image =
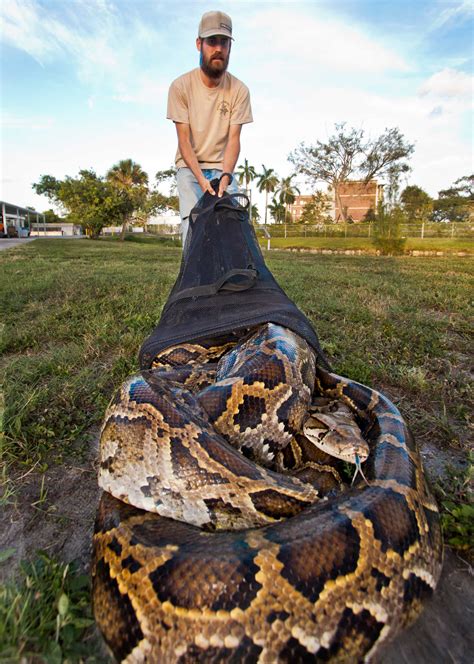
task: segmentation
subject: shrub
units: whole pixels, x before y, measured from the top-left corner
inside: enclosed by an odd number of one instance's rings
[[[405,217],[403,211],[399,208],[395,208],[389,212],[380,204],[374,224],[374,233],[373,244],[379,250],[382,255],[400,255],[404,253],[406,238],[401,237],[401,226],[405,221]]]

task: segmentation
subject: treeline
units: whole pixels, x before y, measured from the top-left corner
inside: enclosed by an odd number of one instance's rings
[[[168,196],[161,193],[158,188],[161,183],[171,180],[174,184],[175,169],[156,172],[154,184],[150,185],[148,175],[137,163],[130,159],[126,159],[119,162],[110,168],[104,177],[97,175],[94,170],[81,170],[77,177],[66,176],[62,181],[50,175],[43,175],[38,182],[33,184],[33,188],[37,194],[43,194],[63,211],[67,221],[80,225],[92,237],[98,237],[104,227],[112,225],[122,225],[122,239],[129,224],[143,225],[153,214],[170,209],[178,211],[178,200],[171,187],[172,194]],[[61,219],[52,211],[47,211],[46,215],[49,221],[57,221]]]
[[[421,188],[415,185],[407,186],[400,195],[400,204],[409,222],[422,222],[426,221],[441,222],[466,222],[474,215],[474,173],[457,179],[449,188],[439,191],[437,199],[433,199]]]
[[[403,189],[401,183],[411,171],[409,161],[414,152],[414,145],[407,141],[398,128],[388,128],[377,137],[368,137],[363,130],[349,127],[344,123],[337,123],[332,135],[325,141],[318,140],[312,144],[301,143],[287,158],[295,169],[293,175],[280,179],[275,170],[262,165],[262,172],[258,173],[246,160],[237,172],[240,181],[249,190],[253,181],[256,181],[258,191],[265,192],[265,224],[269,213],[275,223],[293,222],[289,207],[301,192],[292,180],[297,176],[303,176],[313,193],[311,200],[306,203],[298,223],[307,224],[330,223],[334,221],[330,213],[335,198],[342,223],[352,221],[349,208],[345,207],[339,193],[342,184],[351,180],[360,180],[366,183],[378,178],[385,182],[383,202],[378,210],[370,210],[366,219],[374,221],[378,216],[392,213],[399,219],[409,222],[436,221],[467,221],[472,218],[474,210],[474,175],[467,175],[458,179],[449,187],[440,191],[437,199],[433,199],[422,189],[414,184]],[[332,197],[317,188],[324,182],[332,193]],[[273,197],[268,201],[269,193]]]
[[[375,222],[380,212],[380,207],[385,212],[396,211],[398,216],[402,223],[445,222],[466,222],[473,219],[474,211],[474,175],[469,175],[456,180],[451,187],[438,192],[438,198],[433,198],[418,185],[410,185],[403,189],[397,197],[387,197],[383,199],[378,210],[369,209],[365,216],[364,221]],[[302,215],[297,221],[301,224],[311,224],[332,223],[335,221],[328,215],[331,208],[331,201],[329,195],[317,190],[303,207]],[[350,211],[348,216],[346,211],[347,221],[351,222]]]
[[[388,128],[377,137],[368,137],[362,129],[350,128],[344,123],[335,124],[335,131],[325,142],[318,140],[312,144],[301,143],[288,157],[295,170],[290,176],[280,178],[273,168],[263,165],[260,172],[246,160],[236,169],[236,177],[251,199],[254,181],[259,192],[265,193],[264,224],[268,223],[270,217],[277,223],[293,222],[289,208],[301,192],[294,182],[294,177],[303,176],[313,193],[311,200],[306,204],[299,222],[306,224],[331,223],[332,202],[326,193],[318,189],[319,183],[325,183],[333,194],[343,222],[351,221],[350,210],[344,206],[339,191],[344,181],[357,180],[367,183],[379,177],[386,182],[381,209],[368,211],[366,221],[374,221],[381,215],[393,215],[408,222],[429,221],[467,221],[472,218],[474,209],[474,174],[461,177],[450,186],[440,191],[437,199],[433,199],[420,187],[411,185],[402,189],[401,182],[411,170],[409,161],[414,151],[414,145],[407,141],[397,128]],[[129,159],[116,163],[104,176],[99,176],[92,170],[81,170],[78,176],[60,180],[45,174],[33,186],[36,193],[47,195],[50,201],[63,209],[68,221],[81,225],[90,235],[97,237],[105,226],[122,225],[122,238],[129,223],[145,225],[150,216],[166,209],[179,210],[178,201],[174,188],[176,172],[174,168],[156,173],[153,185],[140,165]],[[159,192],[159,184],[171,181],[171,194],[167,196]],[[251,216],[254,223],[261,221],[257,206],[251,205]],[[45,214],[51,222],[57,220],[52,210]]]

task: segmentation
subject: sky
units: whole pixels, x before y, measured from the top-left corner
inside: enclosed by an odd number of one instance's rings
[[[263,164],[283,177],[294,171],[287,155],[300,144],[328,140],[338,122],[363,129],[368,137],[376,138],[385,128],[398,127],[407,140],[415,145],[411,171],[401,185],[416,184],[433,196],[473,170],[473,3],[469,0],[326,0],[276,2],[235,0],[224,2],[137,0],[2,0],[1,5],[1,200],[43,211],[51,207],[47,197],[36,195],[30,186],[46,173],[60,179],[90,167],[103,176],[118,160],[131,158],[147,172],[152,182],[156,172],[172,166],[177,145],[174,124],[165,118],[168,88],[173,79],[199,65],[195,41],[201,13],[220,8],[232,16],[234,37],[229,70],[250,88],[254,122],[243,127],[240,160],[248,159],[258,172]],[[311,193],[311,187],[299,179],[300,193]]]

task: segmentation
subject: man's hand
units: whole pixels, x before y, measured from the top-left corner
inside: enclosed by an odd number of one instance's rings
[[[223,194],[229,185],[231,181],[228,175],[223,175],[220,180],[219,188],[218,193],[218,197],[222,197]]]
[[[214,196],[216,193],[209,180],[203,177],[203,178],[199,180],[199,184],[204,194],[205,193],[207,192]]]

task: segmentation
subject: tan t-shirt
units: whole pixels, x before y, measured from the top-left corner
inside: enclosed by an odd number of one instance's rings
[[[167,118],[175,122],[190,124],[191,142],[201,168],[222,168],[224,150],[227,143],[230,125],[242,125],[253,121],[249,90],[239,79],[226,72],[216,88],[208,88],[203,82],[200,75],[200,69],[196,68],[176,79],[170,86],[168,98]],[[178,149],[175,162],[177,167],[187,167]]]

